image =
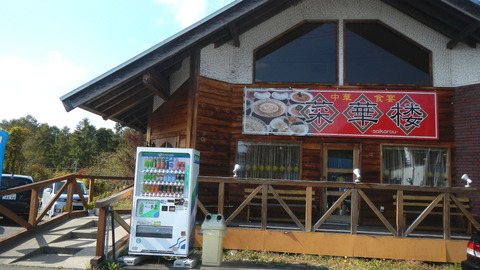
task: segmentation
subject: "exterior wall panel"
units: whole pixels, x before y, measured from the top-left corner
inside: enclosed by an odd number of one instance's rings
[[[448,38],[401,12],[379,0],[371,0],[361,1],[355,0],[329,1],[306,0],[275,16],[240,36],[240,47],[235,47],[229,43],[216,49],[213,44],[204,48],[202,52],[201,75],[210,78],[235,84],[248,84],[253,82],[253,62],[254,50],[303,21],[312,20],[337,20],[342,24],[343,20],[379,20],[414,41],[432,51],[433,87],[452,87],[471,84],[480,83],[480,69],[470,69],[480,61],[480,48],[474,49],[461,45],[452,50],[447,49]],[[344,27],[339,27],[339,44],[343,45],[342,32]],[[343,79],[343,63],[339,63],[339,77]],[[339,60],[343,59],[343,49],[339,48]]]

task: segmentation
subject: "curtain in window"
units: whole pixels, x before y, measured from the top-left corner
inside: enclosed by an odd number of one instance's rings
[[[384,147],[383,152],[383,182],[391,184],[413,185],[420,186],[448,186],[447,160],[447,149],[441,148],[425,148],[403,147]]]
[[[284,179],[299,179],[300,167],[300,146],[296,144],[266,143],[260,142],[238,142],[238,149],[237,162],[241,167],[238,177],[251,178]]]

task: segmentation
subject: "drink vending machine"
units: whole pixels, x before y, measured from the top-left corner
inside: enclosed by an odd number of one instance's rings
[[[146,255],[187,257],[193,249],[195,233],[194,233],[198,184],[199,163],[200,155],[198,151],[193,149],[169,148],[139,147],[137,151],[135,173],[129,251],[129,255]]]

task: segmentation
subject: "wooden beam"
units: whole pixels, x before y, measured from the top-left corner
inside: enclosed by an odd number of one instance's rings
[[[190,73],[188,94],[187,121],[186,146],[190,148],[195,148],[196,144],[197,119],[198,101],[198,89],[199,85],[198,78],[200,75],[200,51],[196,50],[191,56],[190,61]]]
[[[443,238],[446,240],[450,239],[451,235],[451,227],[450,208],[450,193],[445,193],[445,195],[443,201]]]
[[[145,88],[142,84],[139,84],[139,85],[135,87],[111,97],[108,101],[109,102],[105,102],[101,105],[96,108],[104,113],[104,115],[108,115],[110,110],[111,110],[126,100],[134,98],[143,94],[140,93],[148,93],[149,95],[153,95],[153,93],[152,93]]]
[[[170,90],[169,91],[170,86],[168,80],[162,76],[159,75],[149,71],[142,76],[143,83],[145,87],[151,91],[156,95],[164,100],[169,100]]]
[[[35,226],[36,224],[36,218],[38,213],[39,203],[39,189],[32,188],[30,204],[30,209],[29,214],[28,223]]]
[[[409,16],[413,18],[435,30],[447,37],[452,38],[456,36],[460,27],[456,21],[451,19],[448,13],[441,11],[443,10],[436,9],[440,15],[433,17],[429,14],[425,12],[429,9],[434,8],[425,1],[405,0],[407,1],[382,0],[382,1],[403,12]],[[474,46],[474,42],[470,39],[464,39],[463,41],[470,47]]]
[[[478,29],[480,28],[480,22],[474,22],[472,23],[471,23],[455,36],[452,40],[447,43],[447,48],[449,49],[453,49],[459,42],[463,40]],[[476,43],[475,46],[476,48]]]
[[[219,183],[218,191],[218,195],[217,208],[218,213],[224,215],[224,210],[225,192],[225,183]]]
[[[313,191],[312,187],[306,187],[306,196],[305,215],[305,231],[307,232],[311,232],[312,226],[312,201]]]
[[[357,232],[359,216],[360,207],[360,203],[358,193],[359,195],[359,189],[353,189],[351,193],[351,210],[350,208],[351,220],[350,224],[351,230],[351,234],[355,235]]]
[[[252,10],[247,14],[241,18],[235,21],[235,26],[238,36],[241,34],[246,32],[257,25],[267,20],[288,8],[297,4],[301,0],[277,0],[275,1],[271,1],[268,6],[263,6]],[[227,43],[235,36],[231,34],[231,29],[224,29],[217,34],[218,38],[214,42],[215,48],[220,47]],[[230,28],[230,25],[227,26]]]
[[[401,237],[405,237],[404,232],[405,228],[404,223],[405,225],[404,216],[404,209],[403,200],[404,192],[400,190],[397,191],[396,200],[396,220],[397,232],[397,236]]]
[[[236,47],[240,47],[240,43],[238,30],[235,23],[236,22],[232,22],[228,24],[229,30],[232,37],[234,46]]]
[[[151,92],[143,91],[132,97],[124,100],[113,107],[107,111],[105,111],[106,115],[104,119],[116,118],[115,117],[127,111],[141,103],[146,99],[151,97],[152,93]]]
[[[267,224],[267,219],[268,211],[267,213],[268,201],[268,185],[264,184],[263,186],[262,184],[262,190],[261,209],[261,228],[262,230],[266,230]]]
[[[137,88],[143,84],[142,80],[138,77],[134,77],[129,81],[114,88],[88,101],[87,105],[93,108],[98,108],[101,110],[105,110],[104,106],[109,106],[105,104],[107,104],[118,97],[124,95],[124,93],[129,92]]]

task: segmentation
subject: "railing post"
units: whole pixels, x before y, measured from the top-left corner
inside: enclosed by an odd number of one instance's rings
[[[443,201],[443,236],[445,240],[449,240],[451,237],[451,224],[450,205],[450,193],[445,193],[445,195]]]
[[[396,217],[397,235],[400,237],[405,237],[404,233],[405,231],[405,223],[403,209],[404,211],[403,202],[403,197],[404,193],[402,189],[397,191],[396,200]]]
[[[31,197],[29,214],[28,223],[34,226],[36,225],[37,213],[38,215],[39,200],[38,193],[39,195],[38,189],[34,188],[33,188],[31,193]]]
[[[355,235],[357,232],[358,223],[360,207],[359,201],[358,190],[357,188],[353,188],[351,194],[351,234]]]
[[[224,208],[225,190],[225,184],[226,183],[222,182],[220,184],[219,182],[218,195],[218,203],[217,201],[218,207],[218,213],[223,215],[224,213]]]
[[[68,178],[67,197],[66,206],[65,206],[69,216],[70,217],[73,207],[73,192],[74,188],[73,185],[76,180],[76,178],[70,178],[69,180]]]
[[[313,192],[312,190],[312,186],[308,186],[307,188],[306,186],[306,195],[305,214],[305,231],[307,232],[311,232],[312,226],[312,196]]]
[[[88,203],[93,202],[94,194],[94,185],[95,179],[92,177],[90,177],[89,180],[89,190],[88,199]]]
[[[264,184],[262,186],[262,198],[261,217],[261,228],[262,230],[266,230],[267,225],[267,221],[268,203],[268,185]]]
[[[95,256],[100,258],[104,256],[105,246],[105,238],[107,222],[107,212],[106,207],[101,207],[99,209],[97,237],[96,249]]]

